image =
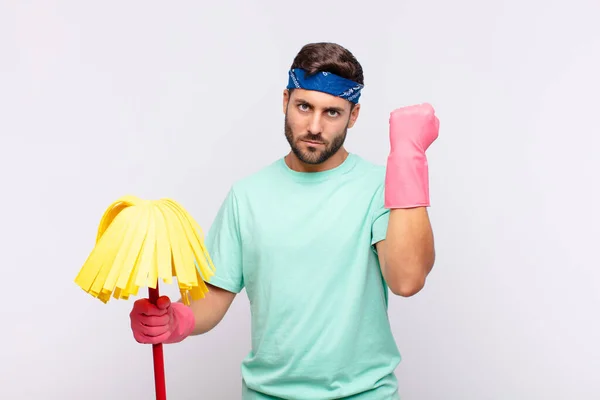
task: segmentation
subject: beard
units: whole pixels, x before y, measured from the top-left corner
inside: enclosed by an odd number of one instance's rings
[[[292,151],[301,162],[311,165],[317,165],[323,163],[339,151],[346,139],[349,121],[344,128],[342,132],[336,134],[331,142],[325,141],[321,135],[316,135],[309,133],[303,136],[300,136],[294,140],[294,134],[288,122],[287,116],[286,114],[284,128],[285,136],[290,146]],[[300,149],[297,142],[303,140],[312,141],[322,143],[324,144],[324,148],[310,147],[305,150]]]

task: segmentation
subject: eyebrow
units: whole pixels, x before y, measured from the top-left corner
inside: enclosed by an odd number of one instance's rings
[[[311,103],[306,100],[301,98],[297,98],[294,102],[296,105],[300,104],[304,104],[309,106],[310,108],[314,108],[314,107]],[[325,110],[328,111],[335,111],[341,114],[345,112],[344,108],[333,106],[329,107],[326,107]]]

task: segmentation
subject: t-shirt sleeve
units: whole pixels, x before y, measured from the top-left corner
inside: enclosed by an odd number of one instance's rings
[[[372,223],[371,228],[371,245],[374,246],[378,242],[384,240],[386,237],[389,218],[390,210],[384,207],[384,184],[380,185],[375,194],[371,206],[371,219]]]
[[[213,262],[215,269],[215,274],[206,282],[223,289],[234,293],[238,293],[244,288],[242,261],[242,247],[240,231],[238,202],[233,187],[227,195],[218,212],[206,236],[205,242],[206,248]]]

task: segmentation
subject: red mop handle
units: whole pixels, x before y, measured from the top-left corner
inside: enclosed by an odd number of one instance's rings
[[[153,353],[154,373],[156,397],[156,400],[166,400],[166,391],[165,376],[164,365],[163,348],[162,344],[153,344],[152,347]],[[159,294],[158,281],[155,289],[148,288],[149,294],[149,299],[151,303],[156,305],[159,297]]]

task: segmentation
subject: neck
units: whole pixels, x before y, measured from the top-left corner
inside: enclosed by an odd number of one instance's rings
[[[330,170],[339,166],[345,161],[349,154],[346,149],[342,146],[336,153],[323,163],[319,164],[308,164],[301,161],[294,153],[290,151],[286,157],[285,155],[285,161],[289,168],[295,171],[300,172],[321,172],[325,171]]]

